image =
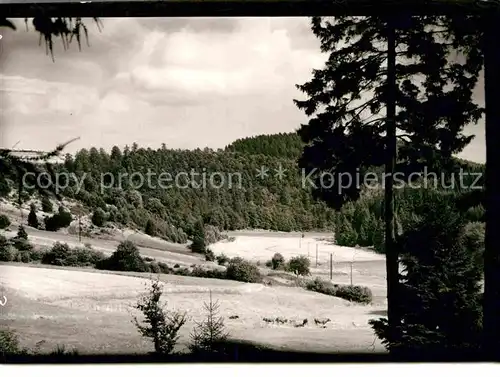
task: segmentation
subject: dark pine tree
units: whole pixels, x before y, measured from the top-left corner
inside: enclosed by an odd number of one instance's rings
[[[152,219],[148,219],[148,220],[145,227],[145,233],[151,236],[155,236],[157,232],[156,227]]]
[[[30,211],[28,217],[28,225],[34,228],[38,228],[39,226],[39,222],[36,213],[36,208],[34,204],[33,203],[30,207]]]
[[[192,244],[191,246],[191,250],[196,253],[204,254],[206,250],[205,237],[204,225],[202,221],[198,221],[195,225],[193,236]]]
[[[403,319],[399,329],[402,336],[400,340],[394,341],[390,338],[388,322],[384,319],[370,321],[376,333],[394,354],[406,358],[426,358],[433,357],[444,358],[470,355],[479,351],[482,319],[482,298],[481,289],[482,267],[477,261],[479,251],[467,248],[465,225],[466,220],[461,212],[457,209],[452,196],[443,194],[437,201],[430,200],[419,209],[421,216],[414,228],[403,233],[397,240],[397,245],[401,253],[401,261],[404,267],[400,277],[400,291],[404,300],[400,301],[400,313]]]
[[[26,240],[28,239],[28,235],[24,227],[25,226],[19,225],[18,230],[16,237],[18,239],[22,239]]]
[[[45,213],[50,213],[53,211],[53,207],[52,203],[48,197],[44,196],[41,201],[42,211],[47,212]]]
[[[455,25],[451,29],[448,16],[404,16],[390,22],[386,16],[354,17],[349,16],[330,19],[312,17],[312,31],[320,39],[322,51],[329,54],[324,68],[315,70],[312,80],[297,87],[308,96],[305,100],[295,100],[296,104],[311,120],[300,127],[299,134],[306,145],[298,164],[309,174],[314,183],[313,194],[335,208],[339,208],[347,201],[359,199],[362,187],[355,179],[368,170],[385,164],[389,173],[398,172],[408,179],[411,172],[421,172],[423,168],[440,173],[454,169],[453,154],[461,151],[474,137],[463,135],[463,126],[477,121],[484,111],[472,101],[472,93],[482,66],[482,57],[470,50],[470,42],[455,36],[464,30]],[[390,241],[395,237],[395,222],[392,186],[386,186],[385,210],[386,238],[389,319],[395,329],[400,320],[395,303],[400,296],[397,292],[397,254]],[[395,55],[395,67],[388,66],[391,54]],[[453,58],[457,52],[465,56],[461,62]],[[396,134],[401,140],[396,151]],[[324,173],[334,173],[333,180]],[[387,105],[387,115],[382,109]],[[457,16],[462,20],[467,17]]]

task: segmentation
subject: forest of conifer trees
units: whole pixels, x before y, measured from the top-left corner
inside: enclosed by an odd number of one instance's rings
[[[77,180],[61,181],[63,197],[80,201],[88,210],[101,216],[103,211],[105,220],[139,229],[171,241],[183,243],[192,236],[195,224],[201,220],[222,230],[259,229],[278,231],[305,231],[318,230],[335,232],[337,244],[348,246],[374,246],[375,250],[383,252],[383,187],[365,187],[361,196],[357,201],[348,203],[338,212],[328,207],[324,201],[314,199],[309,186],[304,186],[303,175],[297,164],[303,145],[296,133],[263,135],[237,140],[223,150],[169,150],[164,144],[160,149],[142,148],[135,144],[126,148],[113,147],[110,153],[94,148],[79,150],[75,155],[67,154],[64,163],[55,166],[55,172],[85,178],[80,188]],[[155,173],[157,178],[163,171],[173,175],[192,170],[199,172],[214,172],[241,174],[241,186],[201,187],[199,181],[192,186],[161,186],[152,174],[151,184],[125,179],[112,183],[120,175],[138,173],[138,177],[147,175],[149,171]],[[424,191],[407,186],[397,190],[397,220],[399,232],[409,226],[416,216],[415,212],[422,203]],[[484,166],[457,159],[457,166],[471,186],[475,180],[472,173],[481,173]],[[479,201],[476,206],[465,206],[469,221],[483,223],[484,209]],[[430,191],[438,196],[445,192],[451,195],[463,194],[464,187],[445,185]],[[286,172],[281,179],[270,173],[266,180],[259,177],[258,170],[263,166],[272,171],[281,165]],[[15,186],[12,181],[1,190],[4,196]],[[382,174],[381,168],[374,168],[371,173]],[[476,197],[476,190],[470,188],[470,193]],[[24,196],[26,202],[30,197]]]

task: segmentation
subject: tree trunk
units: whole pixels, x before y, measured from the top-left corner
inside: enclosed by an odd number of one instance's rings
[[[486,194],[486,226],[484,264],[484,277],[483,350],[488,358],[500,359],[500,353],[500,108],[499,104],[500,96],[500,45],[498,41],[500,17],[496,11],[495,14],[487,16],[484,38],[485,78],[485,95],[486,115],[485,122],[486,144],[486,174],[485,178]]]
[[[396,113],[396,34],[393,20],[389,19],[387,23],[388,33],[387,38],[388,46],[387,57],[388,61],[387,66],[387,93],[386,146],[385,185],[385,242],[387,289],[388,319],[391,342],[397,339],[399,320],[399,316],[397,308],[397,290],[399,283],[399,271],[398,254],[395,248],[395,227],[394,204],[394,195],[393,178],[397,154],[395,117]]]

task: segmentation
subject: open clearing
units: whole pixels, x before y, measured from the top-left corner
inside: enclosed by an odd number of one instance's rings
[[[181,331],[179,350],[185,349],[194,320],[201,320],[203,316],[203,302],[209,300],[209,289],[221,305],[221,314],[233,339],[251,341],[281,349],[317,352],[380,352],[384,350],[368,324],[368,320],[384,315],[386,309],[385,266],[384,257],[368,251],[336,246],[325,240],[332,234],[306,233],[303,239],[300,233],[288,233],[253,231],[227,232],[236,239],[232,242],[222,241],[209,246],[217,256],[223,253],[230,257],[238,256],[259,263],[264,273],[273,273],[263,265],[278,251],[287,259],[299,255],[309,256],[312,275],[330,279],[330,253],[333,257],[333,283],[349,284],[352,275],[353,283],[370,287],[374,295],[373,304],[365,306],[295,287],[248,284],[225,280],[205,279],[162,274],[168,307],[187,311],[191,318]],[[7,263],[0,265],[0,288],[8,299],[7,305],[1,309],[1,324],[17,331],[23,346],[34,347],[37,342],[42,341],[41,351],[51,351],[58,345],[77,348],[80,353],[120,354],[143,353],[153,350],[151,343],[141,338],[132,322],[133,315],[138,315],[132,306],[146,289],[147,278],[151,274],[129,273],[117,273],[79,268],[46,268],[42,266]],[[205,262],[202,257],[189,252],[185,245],[176,245],[135,232],[126,230],[111,238],[83,238],[81,244],[75,235],[62,232],[48,232],[26,227],[31,243],[46,247],[57,241],[76,246],[86,243],[110,255],[122,239],[129,239],[138,244],[141,254],[169,264],[217,266],[212,262]],[[283,325],[269,324],[263,321],[264,317],[271,318],[282,317],[299,322],[307,318],[309,322],[305,327],[295,327],[291,324]],[[314,324],[314,318],[330,318],[325,329]],[[14,224],[6,235],[13,236],[16,228]],[[319,255],[316,261],[316,247]]]
[[[315,261],[317,250],[318,262],[322,264],[329,263],[330,257],[332,253],[334,262],[361,261],[383,261],[384,257],[376,253],[359,249],[334,245],[331,241],[321,240],[319,236],[314,237],[310,236],[302,238],[297,236],[293,237],[285,233],[273,236],[265,236],[257,234],[253,235],[243,235],[235,237],[234,242],[222,241],[209,246],[216,255],[223,253],[230,257],[241,257],[250,260],[264,262],[272,257],[274,253],[280,253],[287,259],[301,255],[307,256],[313,261]]]
[[[44,340],[41,350],[52,350],[59,344],[76,348],[82,353],[142,353],[152,350],[151,345],[140,337],[131,320],[136,311],[131,307],[145,290],[147,281],[139,277],[72,270],[43,268],[15,265],[0,265],[0,281],[4,295],[8,298],[7,306],[3,307],[1,323],[17,331],[24,346],[32,347],[38,342]],[[293,287],[266,287],[262,285],[212,279],[204,279],[167,275],[162,275],[168,307],[187,311],[191,319],[182,330],[179,348],[184,349],[194,320],[201,320],[203,315],[202,304],[209,299],[209,289],[215,299],[220,301],[222,314],[232,338],[252,341],[282,349],[337,352],[370,352],[383,350],[367,323],[369,319],[378,317],[385,308],[383,304],[363,306],[349,303],[343,300]],[[300,322],[307,317],[309,324],[302,328],[296,328],[291,325],[269,325],[263,321],[263,317],[282,317]],[[324,329],[314,325],[314,318],[330,318],[331,322]],[[238,319],[228,319],[236,315]]]

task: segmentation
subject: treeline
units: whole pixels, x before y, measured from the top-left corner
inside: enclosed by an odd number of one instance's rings
[[[167,149],[164,144],[160,149],[139,148],[137,144],[121,149],[113,146],[111,153],[94,148],[82,149],[73,155],[67,154],[63,163],[54,167],[54,173],[68,173],[69,181],[60,176],[59,186],[62,196],[77,200],[94,213],[93,218],[95,224],[99,226],[108,221],[139,228],[151,234],[177,242],[185,242],[193,233],[194,225],[201,220],[206,224],[215,226],[222,230],[256,228],[280,231],[319,230],[334,230],[334,211],[312,198],[309,187],[304,185],[295,158],[273,156],[288,151],[295,156],[299,153],[296,135],[279,134],[272,136],[237,141],[225,151],[208,149],[184,150]],[[281,178],[276,176],[276,170],[281,168],[284,172]],[[266,145],[270,148],[254,149],[254,145]],[[29,190],[22,200],[29,201]],[[266,171],[263,177],[258,171]],[[268,140],[267,144],[261,141]]]
[[[367,189],[356,202],[347,204],[339,212],[329,208],[324,201],[314,199],[308,182],[296,164],[303,146],[297,134],[278,134],[252,137],[238,140],[223,150],[172,150],[163,145],[160,149],[141,148],[136,144],[122,149],[113,146],[111,153],[93,148],[80,150],[74,155],[66,154],[64,163],[55,166],[54,173],[67,173],[69,181],[60,176],[59,181],[62,196],[80,201],[92,215],[92,221],[97,226],[102,226],[108,221],[140,229],[151,235],[182,243],[193,236],[195,226],[199,221],[222,230],[253,229],[265,229],[279,231],[335,230],[338,244],[349,246],[374,246],[379,250],[383,241],[383,192],[373,187]],[[458,160],[457,171],[451,186],[449,173],[446,182],[434,182],[435,191],[459,194],[479,191],[468,188],[476,181],[474,174],[483,173],[485,168],[481,165]],[[399,230],[410,222],[422,194],[416,188],[397,189],[397,220]],[[468,209],[472,221],[481,221],[484,210],[480,203]],[[9,185],[3,184],[0,193],[3,197],[9,193]],[[382,178],[383,169],[377,168],[372,171]],[[24,201],[30,201],[30,189],[23,196]],[[284,175],[276,176],[281,166]],[[421,185],[424,180],[420,178],[414,183]],[[16,187],[12,181],[10,187]]]
[[[297,133],[278,133],[280,134],[266,135],[261,135],[239,139],[234,142],[225,148],[226,151],[233,152],[237,152],[247,154],[261,154],[274,157],[285,158],[296,160],[301,155],[304,145]]]
[[[482,201],[482,190],[469,190],[465,192],[461,190],[442,190],[434,188],[416,188],[406,187],[396,191],[395,195],[396,211],[396,234],[400,235],[414,227],[423,217],[422,209],[430,202],[438,202],[445,199],[449,199],[456,203],[456,208],[460,210],[468,223],[467,229],[474,233],[474,237],[484,238],[484,232],[485,210]],[[336,243],[343,246],[363,246],[368,247],[373,246],[375,250],[382,253],[384,249],[384,223],[383,190],[363,194],[357,201],[348,203],[336,214],[335,229],[335,235]]]

